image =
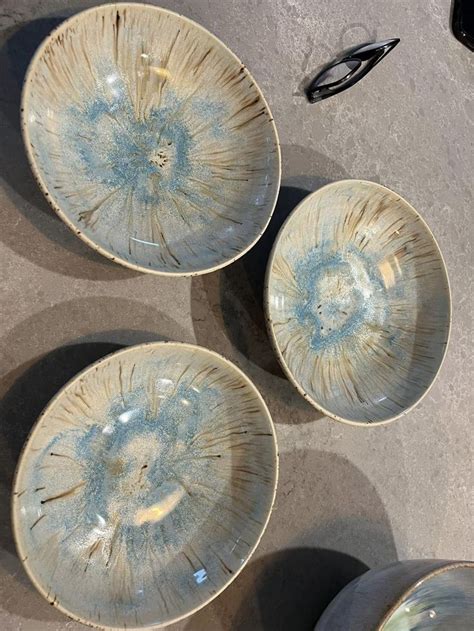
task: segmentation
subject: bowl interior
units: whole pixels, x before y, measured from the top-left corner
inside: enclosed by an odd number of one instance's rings
[[[148,5],[116,4],[100,6],[80,13],[61,25],[41,46],[30,67],[23,92],[23,128],[28,155],[40,184],[55,208],[76,233],[107,256],[123,264],[156,273],[187,274],[208,271],[229,262],[250,247],[264,231],[274,207],[280,179],[280,158],[274,122],[260,91],[242,63],[218,39],[192,21],[171,12]]]
[[[472,628],[474,617],[474,565],[472,566],[447,568],[435,573],[413,587],[396,609],[381,626],[381,631],[428,631],[445,629],[451,631],[467,631]]]
[[[307,197],[293,213],[280,232],[269,264],[268,277],[269,326],[282,364],[293,381],[314,405],[336,418],[359,423],[372,423],[390,420],[413,406],[426,392],[440,368],[448,340],[450,324],[450,294],[444,262],[430,230],[412,207],[395,193],[377,184],[355,180],[333,183]]]
[[[36,424],[21,458],[14,487],[13,514],[18,551],[32,580],[45,597],[74,618],[98,626],[129,628],[164,625],[201,607],[226,586],[242,568],[260,539],[273,503],[277,473],[277,457],[273,426],[266,406],[252,383],[230,363],[209,351],[188,345],[152,344],[119,351],[81,373],[54,398]]]

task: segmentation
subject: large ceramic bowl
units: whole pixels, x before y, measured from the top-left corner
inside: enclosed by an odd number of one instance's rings
[[[422,560],[413,560],[395,563],[379,570],[370,570],[346,586],[330,604],[315,627],[315,631],[471,631],[474,627],[474,562],[464,561]]]
[[[328,185],[308,196],[292,213],[280,231],[268,264],[267,280],[268,329],[285,372],[302,394],[316,407],[335,419],[357,424],[370,424],[390,421],[411,409],[427,393],[439,370],[446,351],[450,328],[451,311],[448,279],[442,255],[428,226],[413,208],[397,194],[378,184],[357,180],[347,180]]]
[[[277,451],[273,425],[266,405],[253,384],[237,367],[213,352],[189,344],[155,343],[124,349],[87,368],[62,389],[42,413],[27,442],[17,469],[13,500],[13,525],[19,555],[34,585],[54,605],[73,618],[94,626],[128,629],[167,625],[199,609],[225,588],[242,569],[257,545],[267,524],[274,498],[277,478]]]
[[[264,97],[244,65],[223,43],[199,25],[180,15],[150,5],[121,3],[94,7],[67,20],[44,41],[33,58],[23,87],[22,126],[28,156],[39,185],[58,214],[85,242],[109,258],[134,269],[161,274],[186,275],[208,272],[230,263],[250,248],[265,230],[275,204],[280,178],[280,156],[276,128]]]

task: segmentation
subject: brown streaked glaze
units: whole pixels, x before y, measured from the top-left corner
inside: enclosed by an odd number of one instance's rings
[[[189,275],[208,272],[230,263],[250,248],[265,230],[274,208],[280,180],[280,154],[275,124],[264,98],[249,72],[233,53],[213,35],[187,18],[151,5],[121,3],[94,7],[70,18],[47,38],[35,55],[26,76],[22,102],[22,127],[29,160],[42,190],[58,214],[80,238],[106,256],[128,267],[158,274]]]
[[[66,385],[53,399],[38,420],[26,444],[17,469],[13,498],[13,521],[18,553],[33,583],[51,603],[75,619],[94,626],[110,628],[136,628],[161,627],[189,615],[209,602],[235,578],[252,554],[266,527],[274,500],[278,470],[276,439],[269,411],[255,387],[239,369],[216,353],[189,344],[153,343],[124,349],[92,365]]]
[[[407,412],[427,393],[439,370],[448,344],[451,315],[450,290],[444,261],[431,231],[415,210],[397,194],[378,184],[357,180],[347,180],[328,185],[310,195],[294,210],[277,237],[267,270],[267,302],[269,330],[279,358],[286,373],[302,394],[316,407],[335,419],[357,424],[370,424],[387,422]]]

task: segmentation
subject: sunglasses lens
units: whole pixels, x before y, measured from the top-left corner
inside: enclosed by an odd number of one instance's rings
[[[341,81],[359,67],[361,62],[358,60],[350,60],[341,62],[323,71],[316,81],[313,87],[323,87]]]

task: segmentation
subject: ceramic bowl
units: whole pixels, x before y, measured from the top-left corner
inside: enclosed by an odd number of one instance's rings
[[[273,425],[267,407],[254,385],[237,367],[215,353],[189,344],[153,343],[124,349],[85,369],[59,392],[40,416],[26,444],[17,469],[13,499],[13,521],[18,553],[34,585],[50,602],[71,617],[91,625],[109,628],[133,628],[160,627],[187,616],[209,602],[237,576],[255,549],[266,526],[274,499],[277,479],[277,450]]]
[[[265,99],[245,66],[223,43],[199,25],[175,13],[149,5],[122,3],[95,7],[78,14],[61,24],[42,44],[32,60],[25,81],[22,103],[22,126],[28,157],[40,186],[57,213],[77,235],[108,258],[131,268],[159,274],[186,275],[205,273],[229,264],[249,249],[265,230],[274,208],[280,181],[280,155],[276,129]]]
[[[474,612],[474,562],[464,561],[424,560],[401,561],[378,570],[370,570],[344,588],[328,607],[315,627],[315,631],[433,631],[467,631],[473,628]]]
[[[445,354],[450,328],[451,313],[449,284],[443,258],[430,229],[414,209],[397,194],[378,184],[357,180],[346,180],[327,185],[304,199],[285,222],[277,238],[268,264],[266,288],[266,297],[269,331],[281,363],[289,378],[310,403],[334,419],[357,424],[368,424],[388,422],[407,412],[425,395],[436,377]]]

